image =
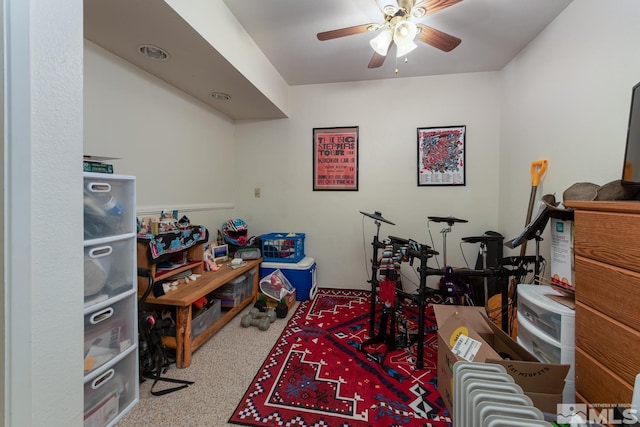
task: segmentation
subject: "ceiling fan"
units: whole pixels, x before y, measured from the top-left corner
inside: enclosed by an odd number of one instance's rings
[[[397,6],[390,4],[385,5],[382,9],[384,16],[384,23],[370,23],[317,33],[317,38],[322,41],[368,32],[384,30],[369,42],[374,52],[367,68],[377,68],[383,65],[385,58],[390,47],[395,43],[397,57],[403,56],[417,47],[414,40],[423,42],[446,52],[451,51],[461,43],[461,39],[415,21],[425,16],[431,15],[463,0],[397,0]]]

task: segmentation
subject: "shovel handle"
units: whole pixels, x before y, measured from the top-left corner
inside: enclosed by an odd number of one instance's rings
[[[548,160],[538,160],[531,163],[531,170],[532,186],[536,188],[539,184],[540,179],[544,174],[546,170],[548,164]]]

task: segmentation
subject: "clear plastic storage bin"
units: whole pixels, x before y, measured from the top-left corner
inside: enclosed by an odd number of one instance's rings
[[[84,247],[84,284],[85,306],[98,303],[111,297],[134,289],[134,260],[131,254],[135,253],[136,237],[131,237],[124,239],[103,239],[99,241],[91,241],[91,244]]]
[[[132,326],[136,323],[135,314],[135,299],[129,298],[130,294],[124,294],[122,298],[105,306],[101,304],[91,311],[84,313],[84,357],[85,375],[102,366],[110,361],[121,353],[134,345],[136,341],[136,332]]]
[[[118,175],[108,175],[96,173],[84,173],[84,240],[96,239],[111,236],[136,232],[136,216],[134,204],[135,182],[124,178],[120,179]]]
[[[85,378],[84,389],[84,426],[91,427],[112,424],[122,417],[135,402],[138,395],[137,348],[131,347],[128,352],[124,353],[110,366],[106,366],[94,375]]]

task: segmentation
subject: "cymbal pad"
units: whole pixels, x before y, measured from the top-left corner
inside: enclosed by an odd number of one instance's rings
[[[360,213],[373,219],[376,220],[387,223],[391,225],[395,225],[396,224],[386,219],[382,216],[381,212],[375,211],[373,214],[360,211]]]
[[[467,220],[461,219],[450,216],[448,217],[440,217],[430,216],[427,218],[431,221],[436,222],[445,222],[450,226],[451,226],[455,223],[466,223],[469,221]]]

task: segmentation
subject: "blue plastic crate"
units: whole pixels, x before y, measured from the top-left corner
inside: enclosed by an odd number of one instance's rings
[[[262,255],[263,261],[272,262],[276,262],[297,263],[305,257],[304,248],[305,233],[288,233],[282,232],[280,233],[269,233],[261,235],[262,243]]]

